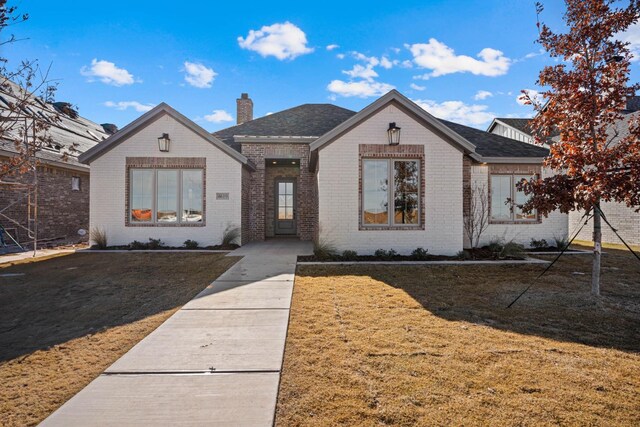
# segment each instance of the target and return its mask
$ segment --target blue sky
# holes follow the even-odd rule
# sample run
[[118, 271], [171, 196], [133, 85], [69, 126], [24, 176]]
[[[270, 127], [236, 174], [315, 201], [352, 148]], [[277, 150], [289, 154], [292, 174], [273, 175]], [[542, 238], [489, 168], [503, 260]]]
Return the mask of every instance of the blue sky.
[[[57, 100], [70, 102], [78, 107], [80, 114], [99, 123], [110, 122], [122, 126], [163, 100], [211, 131], [235, 124], [235, 98], [247, 91], [254, 102], [255, 118], [304, 103], [332, 103], [358, 111], [393, 86], [437, 116], [484, 129], [493, 116], [526, 117], [532, 110], [516, 101], [521, 89], [534, 89], [538, 71], [551, 61], [534, 42], [537, 36], [534, 1], [400, 1], [246, 2], [192, 2], [130, 1], [102, 2], [15, 1], [21, 12], [30, 14], [29, 21], [11, 29], [20, 38], [29, 38], [4, 49], [3, 54], [12, 62], [37, 58], [45, 66], [51, 65], [50, 77], [59, 81]], [[554, 28], [562, 28], [563, 1], [547, 1], [543, 19]], [[638, 43], [636, 32], [629, 39]]]

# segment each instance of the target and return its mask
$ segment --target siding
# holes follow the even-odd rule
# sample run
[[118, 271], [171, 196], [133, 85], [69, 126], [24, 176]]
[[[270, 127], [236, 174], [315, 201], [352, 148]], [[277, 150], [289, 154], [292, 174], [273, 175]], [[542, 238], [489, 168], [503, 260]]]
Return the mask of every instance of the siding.
[[[539, 223], [501, 224], [489, 224], [487, 229], [481, 237], [479, 245], [480, 247], [488, 244], [493, 240], [513, 241], [521, 244], [529, 248], [531, 239], [546, 239], [551, 245], [555, 237], [562, 238], [567, 236], [568, 219], [566, 214], [555, 211], [550, 214], [547, 218], [542, 217]], [[487, 192], [489, 191], [489, 165], [471, 165], [471, 186], [481, 188], [483, 185]], [[542, 174], [543, 177], [548, 176], [548, 170], [543, 169]]]
[[[241, 227], [242, 165], [231, 157], [167, 115], [163, 115], [135, 134], [91, 163], [90, 220], [91, 227], [98, 227], [104, 229], [107, 235], [109, 245], [121, 245], [130, 243], [134, 240], [146, 241], [150, 238], [160, 238], [167, 244], [180, 247], [186, 239], [198, 241], [202, 246], [220, 244], [225, 228], [230, 225]], [[125, 163], [127, 157], [206, 157], [206, 227], [184, 227], [170, 226], [147, 227], [125, 226]], [[161, 153], [158, 149], [157, 138], [163, 133], [169, 133], [171, 140], [171, 148], [169, 153]], [[229, 193], [229, 200], [216, 200], [216, 193]]]
[[[434, 254], [454, 255], [463, 248], [462, 212], [463, 208], [462, 185], [463, 153], [452, 146], [394, 105], [389, 105], [319, 151], [318, 190], [319, 212], [319, 234], [321, 238], [332, 243], [341, 251], [348, 249], [355, 250], [362, 254], [372, 254], [377, 248], [392, 249], [406, 255], [419, 246]], [[421, 202], [425, 212], [425, 228], [405, 230], [359, 230], [360, 211], [359, 206], [359, 144], [387, 144], [387, 130], [389, 122], [396, 122], [402, 129], [400, 145], [424, 145], [425, 197]]]
[[491, 133], [506, 137], [512, 139], [531, 144], [535, 144], [530, 136], [511, 127], [504, 125], [498, 122], [491, 131]]

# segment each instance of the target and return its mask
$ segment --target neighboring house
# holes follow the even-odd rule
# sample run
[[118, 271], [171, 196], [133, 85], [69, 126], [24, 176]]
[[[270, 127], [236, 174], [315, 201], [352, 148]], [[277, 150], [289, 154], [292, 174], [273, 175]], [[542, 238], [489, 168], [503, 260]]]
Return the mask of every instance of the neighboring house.
[[[637, 207], [629, 207], [622, 203], [604, 202], [601, 207], [607, 218], [628, 244], [640, 245], [640, 213], [636, 212]], [[492, 122], [487, 131], [491, 133], [534, 144], [532, 134], [529, 126], [531, 119], [496, 118]], [[614, 145], [616, 140], [625, 136], [628, 132], [628, 124], [630, 119], [640, 117], [640, 96], [627, 97], [625, 109], [621, 111], [624, 118], [608, 131]], [[577, 231], [583, 223], [583, 211], [573, 211], [568, 215], [570, 238]], [[602, 242], [620, 244], [620, 240], [607, 224], [603, 223]], [[586, 242], [592, 241], [593, 225], [591, 220], [588, 225], [583, 228], [575, 240]], [[550, 143], [559, 140], [559, 136], [555, 134]], [[548, 148], [549, 144], [543, 146]]]
[[91, 226], [105, 230], [110, 246], [156, 237], [171, 245], [181, 245], [190, 238], [205, 246], [219, 244], [226, 228], [240, 227], [242, 244], [275, 236], [296, 236], [304, 240], [318, 239], [333, 243], [340, 251], [350, 249], [366, 255], [379, 248], [392, 249], [405, 254], [420, 246], [435, 254], [455, 254], [464, 247], [463, 216], [468, 205], [466, 187], [486, 186], [492, 220], [482, 245], [497, 237], [528, 244], [532, 238], [551, 238], [567, 235], [567, 215], [553, 214], [548, 218], [522, 214], [506, 205], [507, 199], [523, 200], [513, 184], [522, 176], [538, 175], [548, 150], [435, 118], [394, 89], [357, 113], [331, 104], [307, 104], [252, 120], [253, 103], [244, 93], [238, 101], [238, 125], [211, 134], [163, 102], [103, 142], [81, 155], [79, 161], [91, 165]]
[[[48, 122], [52, 144], [37, 152], [38, 199], [37, 204], [37, 237], [41, 242], [65, 239], [77, 239], [79, 229], [89, 230], [89, 167], [78, 162], [77, 155], [98, 144], [116, 130], [113, 125], [105, 125], [110, 132], [106, 131], [104, 127], [79, 116], [67, 103], [59, 102], [51, 104], [34, 95], [29, 95], [30, 99], [20, 115], [20, 120], [26, 121], [27, 125], [35, 119]], [[32, 206], [30, 214], [28, 204], [28, 188], [13, 183], [33, 184], [34, 173], [29, 172], [21, 175], [5, 176], [0, 185], [0, 224], [15, 238], [22, 243], [28, 243], [32, 240], [27, 229], [35, 230], [34, 221], [29, 222], [29, 217], [34, 218], [36, 206]], [[0, 116], [7, 120], [10, 102], [15, 104], [22, 88], [9, 82], [6, 86], [0, 85]], [[6, 139], [0, 141], [0, 161], [5, 160], [17, 152], [14, 142]], [[75, 151], [68, 152], [71, 146], [75, 147]], [[33, 193], [31, 199], [34, 203]]]

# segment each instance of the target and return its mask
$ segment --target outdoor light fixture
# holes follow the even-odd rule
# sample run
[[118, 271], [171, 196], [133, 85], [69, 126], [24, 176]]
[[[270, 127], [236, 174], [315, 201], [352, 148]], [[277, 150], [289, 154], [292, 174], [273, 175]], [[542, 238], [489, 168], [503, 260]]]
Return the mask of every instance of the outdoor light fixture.
[[397, 126], [395, 122], [391, 122], [387, 131], [388, 137], [389, 145], [398, 145], [400, 141], [400, 134], [401, 128]]
[[161, 137], [158, 138], [159, 151], [164, 152], [169, 152], [170, 144], [171, 141], [169, 137], [169, 134], [165, 133], [163, 133]]

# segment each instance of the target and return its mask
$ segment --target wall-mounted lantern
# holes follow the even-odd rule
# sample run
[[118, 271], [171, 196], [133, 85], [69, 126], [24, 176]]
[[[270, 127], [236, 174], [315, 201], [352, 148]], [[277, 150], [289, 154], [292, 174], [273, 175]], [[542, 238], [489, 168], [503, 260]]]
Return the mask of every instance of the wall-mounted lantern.
[[158, 138], [158, 142], [159, 150], [162, 152], [169, 152], [170, 144], [171, 141], [169, 137], [169, 134], [165, 133], [163, 133], [161, 137]]
[[401, 128], [397, 126], [395, 122], [391, 122], [387, 131], [389, 145], [398, 145], [400, 141], [400, 134]]

